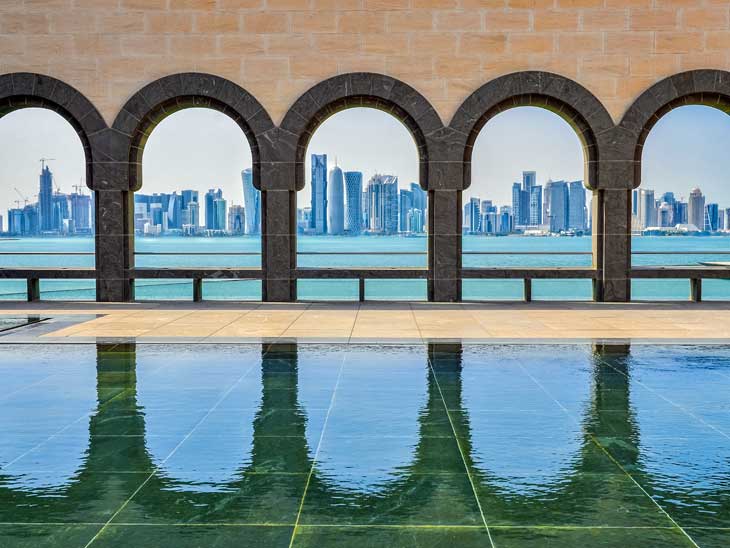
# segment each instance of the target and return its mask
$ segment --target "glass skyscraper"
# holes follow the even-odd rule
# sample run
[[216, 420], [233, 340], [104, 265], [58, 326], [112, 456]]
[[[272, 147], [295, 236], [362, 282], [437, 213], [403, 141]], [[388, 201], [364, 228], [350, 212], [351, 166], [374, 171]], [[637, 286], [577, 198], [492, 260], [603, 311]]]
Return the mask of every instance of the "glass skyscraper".
[[342, 170], [336, 165], [331, 171], [329, 175], [327, 206], [328, 204], [328, 233], [335, 235], [340, 235], [344, 233], [344, 182]]
[[43, 231], [50, 231], [54, 230], [54, 226], [53, 209], [53, 188], [52, 184], [53, 176], [48, 166], [44, 166], [40, 175], [40, 185], [38, 198], [40, 223], [40, 229]]
[[327, 155], [312, 154], [311, 159], [311, 215], [310, 226], [314, 234], [324, 234], [328, 232], [327, 225]]
[[255, 235], [260, 233], [261, 223], [261, 192], [254, 187], [253, 183], [252, 168], [242, 170], [241, 174], [243, 189], [243, 196], [245, 211], [245, 234]]
[[345, 220], [345, 231], [354, 235], [360, 234], [362, 230], [362, 182], [363, 176], [361, 172], [353, 171], [344, 172], [346, 201]]
[[397, 176], [376, 174], [370, 179], [367, 189], [367, 194], [369, 218], [368, 228], [370, 232], [382, 234], [393, 234], [398, 232], [398, 215], [399, 211], [398, 194], [398, 180]]
[[575, 230], [586, 230], [587, 226], [586, 195], [586, 190], [583, 181], [572, 181], [568, 183], [569, 191], [569, 213], [568, 228]]

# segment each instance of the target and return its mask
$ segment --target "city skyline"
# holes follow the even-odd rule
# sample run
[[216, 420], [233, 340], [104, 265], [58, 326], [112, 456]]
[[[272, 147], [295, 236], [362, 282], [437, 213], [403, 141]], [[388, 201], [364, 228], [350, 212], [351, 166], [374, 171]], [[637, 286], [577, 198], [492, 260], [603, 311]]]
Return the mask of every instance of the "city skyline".
[[[220, 188], [236, 203], [241, 203], [240, 167], [250, 165], [250, 150], [239, 127], [223, 114], [207, 109], [188, 109], [166, 118], [152, 132], [144, 153], [144, 193], [167, 192], [182, 188], [194, 188], [203, 192], [212, 187]], [[565, 147], [580, 151], [578, 140], [571, 128], [556, 115], [535, 107], [521, 107], [498, 115], [485, 126], [476, 141], [473, 158], [473, 183], [463, 198], [488, 195], [497, 204], [510, 204], [511, 185], [522, 168], [538, 171], [538, 184], [544, 184], [550, 177], [568, 180], [582, 179], [582, 151], [576, 157], [546, 149], [548, 144], [566, 142]], [[725, 183], [724, 176], [730, 169], [730, 159], [722, 152], [722, 143], [730, 140], [730, 122], [725, 114], [709, 107], [685, 106], [674, 110], [659, 120], [646, 141], [643, 156], [643, 187], [687, 197], [691, 187], [700, 186], [706, 196], [723, 207], [730, 205], [730, 186]], [[7, 212], [19, 198], [13, 189], [17, 187], [31, 202], [36, 199], [40, 157], [57, 158], [50, 164], [62, 192], [71, 193], [73, 185], [84, 183], [85, 173], [83, 150], [74, 129], [57, 114], [48, 110], [31, 108], [12, 112], [1, 119], [0, 137], [6, 145], [0, 154], [0, 180], [6, 190], [0, 194], [0, 211]], [[401, 181], [418, 180], [415, 144], [403, 125], [388, 114], [370, 109], [351, 109], [327, 119], [311, 138], [310, 149], [325, 150], [342, 165], [356, 162], [366, 181], [376, 172], [397, 173]], [[309, 203], [309, 185], [298, 195], [298, 207]], [[383, 146], [377, 150], [366, 145], [368, 134]], [[353, 131], [353, 122], [370, 121], [357, 131]], [[393, 158], [400, 159], [392, 169], [387, 165]], [[402, 136], [392, 141], [390, 129]], [[307, 165], [304, 176], [308, 180], [311, 167]]]

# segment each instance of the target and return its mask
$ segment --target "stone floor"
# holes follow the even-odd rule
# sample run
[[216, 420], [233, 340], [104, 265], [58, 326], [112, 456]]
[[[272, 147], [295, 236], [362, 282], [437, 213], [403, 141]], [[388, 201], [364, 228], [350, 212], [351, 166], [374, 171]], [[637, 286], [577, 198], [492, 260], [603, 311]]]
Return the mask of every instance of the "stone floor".
[[149, 341], [175, 339], [201, 341], [293, 339], [299, 341], [425, 341], [458, 339], [464, 341], [522, 340], [593, 340], [598, 339], [665, 340], [723, 340], [730, 337], [730, 303], [641, 303], [619, 304], [594, 303], [458, 304], [421, 303], [199, 303], [111, 304], [89, 303], [7, 303], [0, 307], [0, 315], [27, 314], [64, 318], [68, 321], [46, 326], [41, 336], [48, 342], [62, 340], [79, 342], [94, 338], [136, 338]]

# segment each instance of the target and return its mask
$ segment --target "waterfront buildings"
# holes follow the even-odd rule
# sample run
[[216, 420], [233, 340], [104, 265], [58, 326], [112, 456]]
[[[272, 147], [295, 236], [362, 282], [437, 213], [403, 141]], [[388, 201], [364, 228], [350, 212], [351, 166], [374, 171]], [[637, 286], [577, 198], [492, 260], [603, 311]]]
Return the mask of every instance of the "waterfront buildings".
[[367, 225], [370, 233], [377, 234], [396, 234], [398, 231], [398, 215], [399, 211], [398, 196], [398, 180], [397, 176], [376, 174], [370, 180], [367, 187], [368, 221]]
[[699, 230], [703, 230], [705, 223], [705, 198], [699, 188], [693, 188], [689, 195], [688, 206], [688, 223], [695, 226]]

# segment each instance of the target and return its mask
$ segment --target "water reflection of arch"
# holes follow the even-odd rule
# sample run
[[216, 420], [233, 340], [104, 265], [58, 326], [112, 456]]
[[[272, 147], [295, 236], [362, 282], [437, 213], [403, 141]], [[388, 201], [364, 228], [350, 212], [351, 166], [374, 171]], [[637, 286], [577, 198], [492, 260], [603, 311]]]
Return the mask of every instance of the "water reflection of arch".
[[[406, 463], [379, 484], [365, 487], [333, 481], [327, 471], [315, 465], [307, 494], [324, 503], [332, 502], [378, 515], [409, 510], [402, 502], [406, 493], [417, 497], [418, 508], [424, 511], [443, 503], [444, 479], [424, 472], [437, 469], [443, 457], [442, 439], [451, 435], [451, 422], [461, 429], [460, 443], [484, 508], [488, 508], [492, 522], [509, 522], [514, 516], [539, 518], [553, 513], [577, 520], [601, 517], [601, 497], [621, 500], [635, 493], [636, 486], [628, 481], [608, 481], [595, 475], [607, 472], [604, 449], [650, 493], [661, 483], [641, 455], [640, 422], [631, 406], [629, 348], [600, 348], [590, 358], [593, 379], [592, 390], [587, 406], [576, 407], [583, 434], [582, 443], [571, 462], [574, 466], [547, 490], [549, 497], [538, 497], [534, 493], [505, 490], [503, 478], [497, 473], [477, 467], [479, 449], [470, 433], [473, 411], [465, 399], [462, 351], [443, 352], [436, 346], [430, 348], [431, 371], [424, 386], [426, 396], [418, 417], [417, 442]], [[110, 349], [99, 346], [97, 366], [97, 411], [88, 421], [89, 444], [84, 466], [62, 491], [62, 497], [49, 498], [43, 493], [10, 485], [12, 470], [0, 471], [0, 508], [43, 508], [43, 517], [62, 521], [79, 515], [79, 508], [98, 505], [96, 519], [108, 518], [110, 509], [100, 500], [124, 501], [160, 463], [146, 440], [153, 436], [139, 398], [137, 360], [133, 347]], [[307, 473], [311, 468], [317, 434], [307, 433], [308, 420], [313, 420], [314, 392], [303, 393], [297, 349], [293, 346], [265, 349], [261, 361], [261, 402], [253, 423], [250, 459], [244, 455], [226, 478], [218, 478], [220, 490], [245, 490], [267, 500], [299, 500]], [[152, 496], [135, 496], [129, 510], [163, 520], [180, 520], [180, 508], [213, 501], [215, 495], [195, 487], [186, 476], [178, 477], [163, 467], [146, 481], [145, 489]], [[283, 475], [274, 481], [256, 482], [255, 472], [296, 471], [294, 480]], [[474, 497], [468, 482], [448, 484], [448, 492], [467, 500]], [[689, 507], [698, 508], [691, 489], [681, 486], [672, 495]], [[730, 511], [730, 504], [721, 500], [714, 510]], [[288, 440], [273, 440], [287, 427]], [[444, 420], [444, 400], [448, 405], [451, 420]], [[121, 432], [129, 439], [119, 446]], [[316, 380], [317, 371], [304, 384]], [[221, 410], [230, 414], [236, 407]]]

